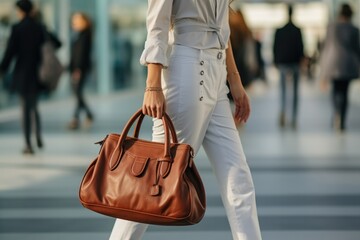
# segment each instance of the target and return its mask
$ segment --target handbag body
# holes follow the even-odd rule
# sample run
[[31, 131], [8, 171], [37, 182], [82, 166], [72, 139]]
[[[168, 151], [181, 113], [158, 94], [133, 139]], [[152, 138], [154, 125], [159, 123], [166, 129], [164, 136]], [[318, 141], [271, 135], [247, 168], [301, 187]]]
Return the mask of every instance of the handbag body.
[[[165, 113], [163, 120], [165, 135], [165, 143], [159, 143], [139, 139], [138, 137], [142, 121], [144, 117], [140, 108], [127, 123], [121, 135], [117, 134], [110, 134], [101, 142], [102, 146], [96, 159], [91, 163], [82, 180], [79, 192], [79, 197], [83, 206], [98, 213], [113, 217], [147, 224], [168, 225], [190, 225], [198, 223], [204, 216], [206, 204], [205, 190], [199, 174], [193, 161], [194, 153], [190, 145], [178, 143], [174, 127], [169, 117]], [[135, 130], [134, 137], [127, 137], [130, 127], [138, 120]]]

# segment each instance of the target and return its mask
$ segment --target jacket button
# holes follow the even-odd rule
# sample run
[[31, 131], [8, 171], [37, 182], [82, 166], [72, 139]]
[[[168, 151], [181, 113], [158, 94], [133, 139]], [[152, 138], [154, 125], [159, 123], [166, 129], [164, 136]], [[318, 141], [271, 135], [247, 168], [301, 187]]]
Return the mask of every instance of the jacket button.
[[204, 71], [202, 71], [201, 70], [200, 75], [204, 75]]
[[204, 83], [203, 79], [201, 82], [200, 80], [200, 85], [203, 85]]
[[200, 65], [204, 65], [204, 61], [202, 61], [201, 60]]
[[218, 59], [220, 60], [222, 57], [222, 52], [219, 52], [217, 56]]
[[201, 102], [203, 100], [203, 96], [202, 95], [199, 99]]

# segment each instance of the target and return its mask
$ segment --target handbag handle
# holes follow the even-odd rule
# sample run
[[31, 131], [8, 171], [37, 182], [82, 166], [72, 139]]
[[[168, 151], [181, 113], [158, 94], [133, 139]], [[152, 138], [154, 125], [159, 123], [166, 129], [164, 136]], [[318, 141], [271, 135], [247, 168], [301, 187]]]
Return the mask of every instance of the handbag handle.
[[[142, 118], [143, 119], [144, 118], [144, 114], [142, 113], [142, 109], [139, 109], [129, 120], [125, 126], [116, 146], [111, 156], [110, 161], [110, 167], [111, 171], [115, 170], [119, 164], [124, 151], [123, 150], [123, 145], [126, 138], [131, 127], [138, 118]], [[169, 128], [172, 133], [173, 137], [174, 143], [177, 143], [176, 134], [174, 127], [172, 124], [168, 125], [168, 123], [170, 119], [167, 115], [166, 112], [162, 118], [165, 133], [164, 156], [162, 160], [162, 161], [167, 162], [172, 162], [170, 154], [170, 143]], [[139, 119], [138, 124], [137, 131], [136, 128], [134, 133], [138, 135], [142, 121], [142, 120]]]
[[[178, 141], [176, 131], [172, 121], [170, 117], [165, 112], [164, 116], [166, 120], [169, 127], [171, 134], [173, 144], [174, 143], [178, 143]], [[138, 119], [136, 126], [134, 130], [134, 134], [133, 136], [134, 138], [138, 138], [139, 136], [140, 129], [144, 118], [145, 116], [143, 113]]]

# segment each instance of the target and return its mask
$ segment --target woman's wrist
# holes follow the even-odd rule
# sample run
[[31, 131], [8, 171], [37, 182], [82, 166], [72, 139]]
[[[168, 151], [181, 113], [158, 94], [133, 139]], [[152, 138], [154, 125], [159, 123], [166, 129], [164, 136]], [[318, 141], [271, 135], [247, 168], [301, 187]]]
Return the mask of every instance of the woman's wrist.
[[156, 64], [150, 63], [152, 64], [148, 64], [148, 75], [146, 83], [147, 88], [161, 88], [161, 79], [162, 65], [160, 64]]
[[145, 92], [161, 92], [162, 90], [162, 88], [160, 87], [146, 87], [145, 90]]

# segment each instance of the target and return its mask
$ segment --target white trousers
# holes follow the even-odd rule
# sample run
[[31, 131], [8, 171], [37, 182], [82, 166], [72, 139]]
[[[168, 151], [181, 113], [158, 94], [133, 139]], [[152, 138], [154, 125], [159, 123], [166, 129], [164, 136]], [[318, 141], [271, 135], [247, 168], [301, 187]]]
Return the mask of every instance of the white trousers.
[[[189, 143], [197, 153], [202, 144], [210, 161], [219, 184], [223, 203], [227, 214], [234, 240], [260, 240], [261, 238], [256, 206], [254, 186], [249, 168], [243, 150], [239, 135], [234, 122], [227, 94], [226, 77], [225, 51], [212, 49], [208, 50], [199, 50], [182, 46], [173, 46], [168, 69], [163, 71], [162, 84], [166, 100], [167, 112], [172, 119], [176, 129], [179, 142]], [[146, 230], [148, 225], [117, 219], [109, 240], [136, 240], [141, 239]], [[155, 119], [153, 129], [153, 140], [161, 142], [165, 138], [161, 119]]]

